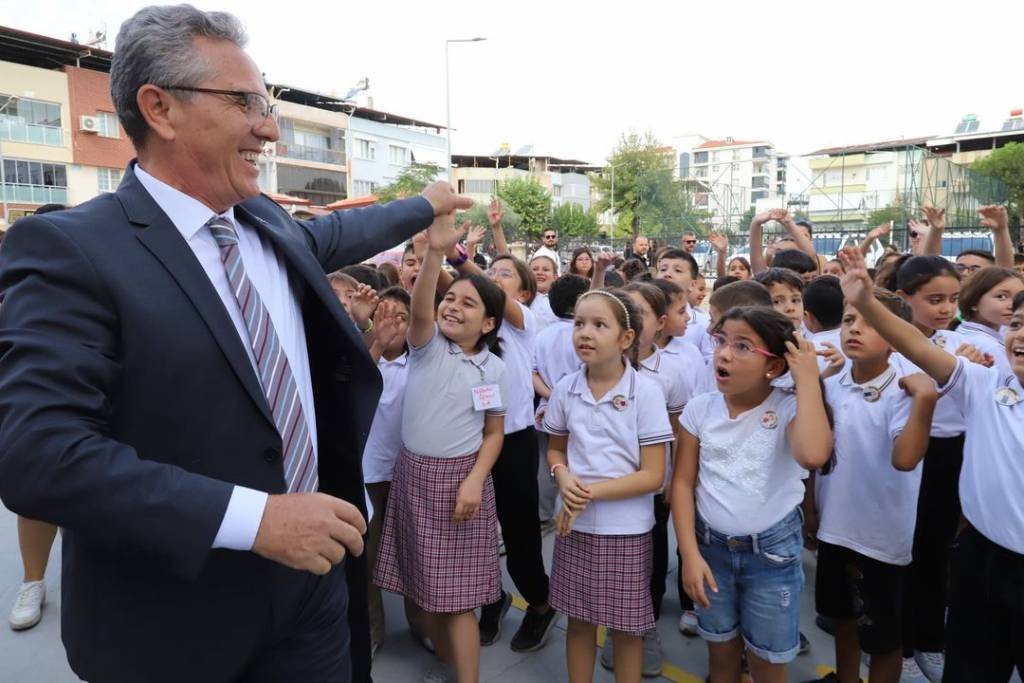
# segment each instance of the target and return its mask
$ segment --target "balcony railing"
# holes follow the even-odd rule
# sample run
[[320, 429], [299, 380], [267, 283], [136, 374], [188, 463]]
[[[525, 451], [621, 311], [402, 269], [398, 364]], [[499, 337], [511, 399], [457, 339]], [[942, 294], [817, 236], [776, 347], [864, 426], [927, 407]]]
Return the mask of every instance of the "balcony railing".
[[281, 157], [323, 163], [338, 165], [345, 165], [346, 161], [344, 151], [340, 150], [334, 150], [291, 143], [277, 142], [277, 155]]
[[19, 203], [41, 204], [56, 203], [67, 204], [67, 188], [57, 187], [6, 183], [0, 185], [5, 201]]
[[29, 123], [22, 120], [9, 117], [0, 117], [0, 140], [25, 143], [58, 146], [63, 146], [63, 128]]

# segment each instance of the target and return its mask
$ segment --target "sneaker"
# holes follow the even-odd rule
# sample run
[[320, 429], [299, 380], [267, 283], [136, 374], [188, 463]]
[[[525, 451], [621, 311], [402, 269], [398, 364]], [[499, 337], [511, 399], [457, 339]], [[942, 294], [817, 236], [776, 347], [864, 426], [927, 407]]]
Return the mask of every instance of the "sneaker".
[[499, 640], [501, 623], [512, 603], [511, 595], [503, 590], [501, 599], [496, 603], [482, 607], [479, 622], [480, 640], [481, 646], [488, 646]]
[[914, 658], [903, 658], [902, 663], [902, 670], [900, 679], [900, 683], [928, 683], [928, 679], [921, 670]]
[[944, 654], [941, 652], [924, 652], [915, 650], [914, 656], [914, 660], [926, 678], [933, 683], [940, 683], [943, 677], [944, 665]]
[[799, 634], [799, 655], [803, 655], [809, 653], [811, 648], [809, 641], [801, 631]]
[[436, 662], [428, 671], [422, 680], [423, 683], [447, 683], [454, 678], [452, 668], [448, 664], [441, 662]]
[[25, 630], [34, 627], [41, 619], [41, 611], [45, 601], [45, 585], [43, 581], [35, 581], [22, 584], [17, 592], [15, 602], [9, 617], [10, 627], [14, 630]]
[[554, 608], [549, 606], [546, 612], [540, 613], [531, 609], [527, 610], [519, 628], [512, 639], [510, 647], [514, 652], [530, 652], [542, 649], [558, 619], [558, 613]]
[[643, 634], [643, 652], [642, 677], [655, 677], [661, 674], [663, 663], [662, 648], [660, 638], [657, 630], [653, 629]]
[[699, 635], [698, 630], [698, 620], [695, 611], [691, 610], [687, 610], [682, 613], [679, 623], [679, 629], [682, 634], [688, 637], [695, 637]]
[[818, 628], [827, 634], [834, 637], [836, 632], [836, 620], [832, 618], [819, 615], [817, 615], [815, 621]]
[[817, 679], [813, 679], [802, 682], [804, 683], [838, 683], [839, 680], [837, 675], [835, 672], [831, 672], [822, 677]]
[[414, 641], [429, 653], [433, 655], [437, 653], [430, 637], [425, 635], [413, 632], [412, 634]]
[[601, 651], [600, 660], [601, 666], [607, 670], [612, 671], [614, 670], [614, 650], [613, 639], [610, 631], [607, 631], [605, 637], [605, 641]]

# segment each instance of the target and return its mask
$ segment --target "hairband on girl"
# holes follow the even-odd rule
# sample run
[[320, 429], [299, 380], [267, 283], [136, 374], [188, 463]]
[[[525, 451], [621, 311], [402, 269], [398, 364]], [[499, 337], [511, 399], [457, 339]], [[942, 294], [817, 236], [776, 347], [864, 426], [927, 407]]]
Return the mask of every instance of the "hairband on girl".
[[581, 299], [588, 295], [597, 294], [608, 297], [615, 301], [621, 308], [624, 314], [626, 327], [628, 329], [632, 329], [630, 315], [628, 309], [622, 300], [616, 295], [609, 291], [601, 289], [591, 290], [585, 293], [580, 297]]

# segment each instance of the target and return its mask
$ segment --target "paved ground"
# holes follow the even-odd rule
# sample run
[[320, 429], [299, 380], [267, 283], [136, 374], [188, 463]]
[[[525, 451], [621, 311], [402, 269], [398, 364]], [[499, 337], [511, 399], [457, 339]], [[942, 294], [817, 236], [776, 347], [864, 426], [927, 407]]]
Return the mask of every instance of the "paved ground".
[[[59, 574], [60, 550], [58, 542], [51, 556], [51, 565], [46, 579], [48, 598], [41, 624], [26, 632], [16, 633], [0, 625], [0, 683], [65, 683], [78, 680], [68, 667], [59, 632]], [[481, 680], [490, 683], [545, 683], [567, 681], [564, 657], [564, 620], [554, 632], [550, 643], [540, 652], [524, 655], [513, 653], [507, 645], [523, 613], [513, 608], [504, 621], [501, 641], [483, 651]], [[374, 678], [377, 683], [416, 683], [431, 664], [431, 657], [412, 642], [403, 618], [400, 601], [389, 595], [387, 601], [389, 638], [375, 660]], [[696, 683], [703, 680], [707, 673], [706, 649], [701, 640], [684, 638], [677, 629], [678, 601], [673, 587], [666, 599], [659, 628], [665, 651], [666, 664], [661, 681]], [[803, 630], [813, 644], [811, 654], [799, 657], [790, 668], [790, 681], [802, 681], [820, 675], [834, 663], [831, 639], [813, 625], [812, 590], [805, 589], [803, 597]], [[22, 572], [17, 546], [15, 516], [0, 506], [0, 607], [5, 621]], [[594, 679], [598, 683], [612, 683], [613, 676], [599, 667]], [[814, 559], [804, 554], [809, 586], [813, 584]], [[545, 540], [546, 557], [550, 558], [552, 539], [549, 535]], [[674, 586], [675, 566], [668, 580]], [[512, 587], [506, 576], [506, 588]]]

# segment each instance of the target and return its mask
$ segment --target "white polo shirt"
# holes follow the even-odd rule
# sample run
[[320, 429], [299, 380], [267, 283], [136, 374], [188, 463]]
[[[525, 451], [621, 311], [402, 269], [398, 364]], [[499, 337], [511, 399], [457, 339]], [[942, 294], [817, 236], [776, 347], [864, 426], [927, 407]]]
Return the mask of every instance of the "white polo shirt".
[[681, 426], [700, 441], [699, 467], [696, 494], [697, 511], [714, 530], [729, 535], [748, 535], [764, 531], [782, 520], [802, 502], [804, 495], [803, 474], [805, 470], [794, 460], [786, 435], [786, 429], [796, 415], [796, 395], [775, 388], [762, 404], [741, 414], [734, 419], [730, 417], [724, 396], [717, 391], [697, 396], [688, 402], [681, 419]]
[[574, 321], [570, 319], [559, 319], [538, 333], [535, 340], [532, 366], [547, 386], [552, 390], [562, 378], [577, 371], [583, 366], [576, 352], [573, 341]]
[[[825, 397], [832, 409], [835, 423], [833, 428], [836, 465], [830, 474], [816, 476], [816, 501], [819, 517], [818, 538], [888, 564], [903, 566], [910, 564], [922, 468], [921, 464], [910, 472], [902, 472], [893, 467], [891, 458], [895, 439], [903, 432], [912, 407], [912, 398], [899, 387], [897, 370], [890, 366], [882, 375], [861, 385], [855, 383], [850, 372], [846, 371], [825, 380]], [[879, 399], [873, 403], [865, 399], [865, 391], [880, 390]]]
[[[544, 417], [544, 429], [550, 434], [568, 437], [567, 456], [569, 470], [585, 484], [619, 478], [638, 471], [640, 466], [640, 451], [642, 446], [672, 442], [674, 438], [665, 407], [665, 399], [658, 384], [627, 365], [620, 381], [599, 400], [595, 400], [587, 382], [585, 368], [563, 378], [555, 387]], [[627, 499], [592, 501], [575, 521], [572, 529], [586, 533], [608, 535], [640, 534], [649, 532], [654, 524], [653, 497], [653, 493]]]
[[[487, 349], [468, 357], [460, 347], [443, 336], [435, 323], [431, 339], [421, 347], [411, 347], [408, 364], [407, 385], [402, 414], [402, 442], [410, 451], [425, 456], [444, 458], [455, 458], [477, 452], [482, 444], [485, 415], [504, 416], [509, 401], [504, 362]], [[502, 402], [501, 407], [482, 411], [475, 410], [472, 391], [475, 386], [498, 384]]]
[[667, 354], [679, 357], [679, 362], [687, 376], [687, 381], [693, 389], [693, 396], [718, 389], [715, 380], [713, 363], [707, 362], [699, 349], [688, 342], [682, 337], [673, 337], [662, 350]]
[[382, 357], [378, 363], [383, 382], [383, 390], [376, 410], [363, 454], [363, 471], [365, 484], [391, 481], [395, 463], [402, 445], [402, 434], [401, 429], [404, 398], [407, 384], [408, 354], [403, 353], [391, 362]]
[[[965, 424], [962, 410], [953, 402], [949, 400], [944, 396], [940, 396], [935, 408], [930, 435], [939, 438], [947, 438], [964, 434]], [[947, 330], [937, 330], [929, 339], [952, 356], [961, 344], [970, 342], [956, 332]], [[896, 367], [901, 376], [923, 372], [921, 369], [901, 354], [893, 353], [890, 358], [890, 364]]]
[[529, 308], [517, 302], [523, 316], [523, 329], [517, 329], [506, 320], [502, 322], [499, 332], [503, 360], [506, 371], [506, 383], [508, 390], [506, 405], [505, 434], [511, 434], [533, 426], [533, 401], [534, 393], [532, 379], [533, 348], [537, 331], [536, 318]]
[[661, 349], [657, 349], [649, 357], [639, 362], [639, 371], [642, 376], [646, 376], [657, 382], [661, 388], [666, 400], [665, 406], [669, 415], [680, 415], [687, 402], [693, 393], [693, 386], [682, 356], [677, 354], [666, 353]]
[[705, 362], [709, 362], [713, 355], [714, 351], [714, 347], [708, 334], [708, 328], [710, 324], [710, 315], [703, 311], [688, 305], [687, 308], [690, 318], [685, 332], [682, 339], [699, 349]]
[[[964, 411], [966, 425], [966, 436], [959, 490], [963, 512], [968, 521], [989, 540], [1015, 553], [1024, 554], [1024, 388], [1016, 376], [1001, 378], [997, 370], [958, 358], [956, 369], [943, 390], [947, 399]], [[1001, 405], [997, 400], [997, 391], [1009, 389], [1022, 401], [1012, 405]]]
[[965, 342], [972, 344], [984, 353], [991, 354], [995, 361], [994, 367], [998, 369], [1001, 375], [1005, 377], [1013, 374], [1006, 352], [1004, 343], [1005, 335], [998, 330], [994, 330], [983, 324], [968, 321], [964, 321], [955, 331], [962, 336]]
[[530, 306], [530, 309], [533, 313], [536, 320], [538, 333], [559, 319], [554, 313], [550, 305], [548, 294], [538, 292]]

